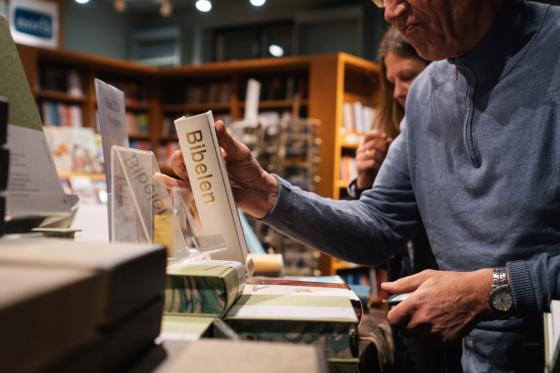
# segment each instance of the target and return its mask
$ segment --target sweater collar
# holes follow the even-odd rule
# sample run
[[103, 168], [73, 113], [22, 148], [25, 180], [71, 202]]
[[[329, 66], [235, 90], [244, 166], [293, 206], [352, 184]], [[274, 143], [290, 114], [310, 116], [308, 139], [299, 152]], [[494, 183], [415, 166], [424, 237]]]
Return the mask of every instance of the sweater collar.
[[499, 80], [513, 63], [521, 57], [520, 51], [530, 41], [532, 36], [539, 30], [544, 16], [545, 7], [532, 6], [523, 0], [507, 0], [497, 15], [495, 20], [490, 29], [480, 42], [464, 56], [448, 60], [462, 72], [466, 66], [474, 74], [479, 88], [489, 87]]

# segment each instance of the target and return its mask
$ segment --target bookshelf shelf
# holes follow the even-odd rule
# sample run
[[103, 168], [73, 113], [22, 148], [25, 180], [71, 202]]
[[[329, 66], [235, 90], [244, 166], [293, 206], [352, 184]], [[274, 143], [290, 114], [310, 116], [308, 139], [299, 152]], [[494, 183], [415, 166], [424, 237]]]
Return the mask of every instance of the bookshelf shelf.
[[338, 180], [337, 183], [337, 187], [340, 189], [347, 189], [350, 183], [346, 180]]
[[[259, 102], [259, 109], [279, 109], [290, 108], [297, 104], [297, 100], [267, 100]], [[300, 106], [308, 106], [308, 100], [302, 100], [298, 102]], [[245, 103], [240, 101], [239, 105], [241, 108], [245, 108]]]
[[128, 137], [132, 139], [139, 140], [151, 141], [151, 137], [149, 135], [137, 133], [130, 133], [129, 132]]
[[342, 149], [356, 150], [359, 146], [359, 144], [357, 143], [342, 143], [341, 146]]
[[87, 99], [83, 96], [73, 96], [63, 92], [52, 90], [39, 90], [36, 94], [37, 98], [63, 102], [71, 104], [84, 104]]
[[62, 179], [69, 179], [73, 177], [87, 177], [89, 178], [93, 181], [104, 181], [105, 179], [105, 174], [91, 173], [67, 172], [59, 172], [59, 178]]
[[160, 142], [174, 142], [178, 141], [178, 137], [176, 136], [166, 136], [161, 138], [160, 137]]
[[130, 111], [148, 111], [150, 108], [150, 104], [146, 102], [135, 102], [127, 101], [126, 104], [126, 109]]
[[161, 105], [162, 111], [165, 112], [204, 112], [209, 110], [218, 111], [230, 110], [230, 102], [226, 103], [208, 103], [186, 104], [167, 104]]

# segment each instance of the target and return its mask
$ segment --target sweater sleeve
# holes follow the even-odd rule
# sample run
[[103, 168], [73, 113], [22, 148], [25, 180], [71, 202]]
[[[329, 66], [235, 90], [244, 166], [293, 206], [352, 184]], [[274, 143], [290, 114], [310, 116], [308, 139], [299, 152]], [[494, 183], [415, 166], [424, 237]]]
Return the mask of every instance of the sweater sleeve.
[[539, 255], [531, 259], [527, 260], [512, 261], [507, 263], [507, 269], [516, 311], [522, 314], [540, 313], [549, 311], [550, 301], [554, 299], [560, 299], [560, 255], [553, 256], [547, 253]]
[[276, 202], [264, 222], [278, 230], [301, 242], [348, 261], [369, 265], [376, 265], [393, 255], [404, 246], [403, 244], [419, 227], [420, 218], [408, 171], [408, 153], [406, 124], [403, 122], [401, 135], [395, 140], [376, 178], [373, 188], [363, 192], [359, 200], [341, 201], [325, 198], [298, 188], [279, 178], [279, 188]]

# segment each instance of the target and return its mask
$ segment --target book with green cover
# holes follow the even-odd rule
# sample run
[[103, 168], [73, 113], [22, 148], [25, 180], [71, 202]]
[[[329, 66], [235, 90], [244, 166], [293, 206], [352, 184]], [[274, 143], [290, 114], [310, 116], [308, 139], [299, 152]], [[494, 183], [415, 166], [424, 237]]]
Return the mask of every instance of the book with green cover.
[[188, 315], [164, 315], [162, 319], [161, 329], [161, 333], [159, 337], [159, 341], [167, 341], [171, 340], [178, 341], [193, 341], [205, 337], [210, 337], [211, 327], [216, 318], [212, 316]]
[[208, 261], [185, 261], [168, 264], [166, 285], [164, 312], [168, 314], [200, 314], [221, 316], [230, 308], [239, 294], [245, 279], [244, 267], [239, 262], [210, 260]]

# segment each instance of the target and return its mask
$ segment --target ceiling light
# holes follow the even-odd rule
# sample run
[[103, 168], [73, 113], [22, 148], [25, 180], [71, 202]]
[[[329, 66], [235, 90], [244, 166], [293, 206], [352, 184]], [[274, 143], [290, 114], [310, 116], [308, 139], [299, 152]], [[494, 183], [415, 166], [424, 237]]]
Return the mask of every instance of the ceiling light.
[[264, 5], [266, 2], [266, 0], [250, 0], [250, 2], [253, 6], [258, 7]]
[[196, 8], [201, 12], [209, 12], [212, 8], [212, 3], [208, 0], [197, 0], [195, 4]]
[[76, 3], [81, 4], [85, 4], [89, 2], [91, 0], [75, 0]]
[[277, 57], [282, 57], [284, 54], [284, 49], [280, 46], [275, 44], [271, 44], [269, 47], [269, 52], [272, 56]]
[[173, 12], [173, 8], [172, 4], [170, 0], [163, 0], [161, 3], [160, 10], [160, 14], [164, 17], [169, 17], [171, 16]]
[[125, 0], [115, 0], [114, 3], [114, 7], [117, 12], [121, 13], [125, 11], [126, 9], [126, 4]]

